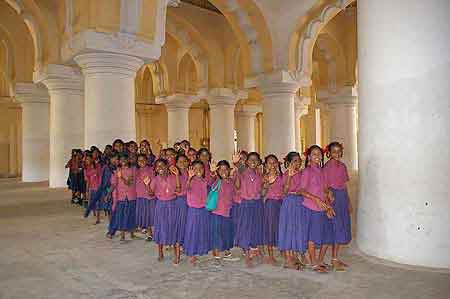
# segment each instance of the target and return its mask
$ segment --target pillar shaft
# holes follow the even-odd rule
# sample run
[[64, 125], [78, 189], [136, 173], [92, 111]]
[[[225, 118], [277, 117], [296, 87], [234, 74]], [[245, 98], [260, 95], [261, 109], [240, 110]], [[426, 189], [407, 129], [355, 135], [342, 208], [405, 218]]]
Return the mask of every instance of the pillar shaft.
[[49, 185], [52, 188], [58, 188], [65, 187], [68, 174], [68, 170], [64, 166], [70, 158], [72, 148], [84, 148], [84, 99], [83, 86], [84, 82], [81, 73], [75, 68], [59, 65], [48, 65], [45, 69], [40, 72], [34, 73], [35, 81], [40, 82], [47, 86], [50, 97], [50, 154]]
[[49, 176], [49, 96], [45, 87], [39, 87], [32, 83], [16, 83], [16, 98], [22, 105], [22, 182], [36, 182], [48, 180]]
[[262, 111], [262, 108], [258, 106], [245, 105], [244, 104], [236, 114], [236, 120], [237, 142], [237, 147], [241, 150], [245, 150], [249, 152], [256, 151], [256, 135], [255, 137], [256, 129], [256, 114]]
[[308, 97], [297, 97], [295, 101], [295, 133], [296, 151], [301, 153], [303, 152], [302, 145], [301, 127], [300, 124], [301, 117], [308, 114], [308, 107], [310, 104], [310, 98]]
[[117, 138], [127, 141], [136, 139], [135, 106], [135, 78], [136, 72], [144, 62], [140, 59], [135, 57], [121, 54], [103, 53], [98, 52], [78, 55], [74, 59], [81, 66], [85, 79], [85, 132], [84, 143], [86, 147], [96, 145], [102, 148]]
[[450, 268], [450, 228], [448, 188], [450, 173], [450, 111], [449, 107], [450, 89], [450, 21], [448, 17], [450, 2], [446, 0], [421, 1], [359, 0], [358, 4], [359, 126], [358, 145], [360, 176], [357, 241], [359, 248], [367, 254], [402, 263], [435, 267]]

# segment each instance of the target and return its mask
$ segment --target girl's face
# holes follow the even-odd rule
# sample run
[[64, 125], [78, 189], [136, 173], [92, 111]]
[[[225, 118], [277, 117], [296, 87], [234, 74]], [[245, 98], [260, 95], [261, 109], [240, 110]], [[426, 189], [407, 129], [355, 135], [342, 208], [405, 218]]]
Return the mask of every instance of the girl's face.
[[295, 170], [299, 170], [301, 167], [301, 160], [300, 156], [296, 155], [297, 156], [294, 156], [290, 163], [291, 166], [292, 164]]
[[204, 173], [204, 166], [198, 163], [196, 163], [193, 167], [195, 175], [195, 176], [200, 177], [202, 177]]
[[252, 169], [256, 169], [259, 166], [260, 162], [259, 158], [255, 155], [252, 155], [248, 157], [246, 163], [248, 167]]
[[172, 161], [176, 159], [176, 152], [171, 150], [166, 150], [166, 155], [167, 159]]
[[316, 164], [320, 164], [322, 159], [322, 153], [320, 149], [316, 148], [314, 148], [311, 152], [309, 156], [310, 161]]
[[113, 145], [115, 146], [113, 146], [115, 151], [120, 153], [123, 152], [123, 147], [124, 147], [122, 143], [118, 142]]
[[275, 171], [278, 169], [279, 162], [278, 161], [278, 160], [272, 157], [269, 157], [267, 160], [266, 165], [266, 169], [268, 172]]
[[203, 162], [204, 164], [208, 164], [210, 159], [210, 155], [209, 152], [205, 151], [202, 151], [199, 156], [199, 160]]
[[339, 160], [342, 156], [342, 148], [339, 146], [333, 146], [331, 149], [330, 155], [332, 156], [330, 157], [336, 160]]
[[92, 154], [93, 160], [97, 160], [99, 156], [100, 156], [98, 151], [96, 150], [94, 150]]
[[239, 164], [240, 162], [240, 164], [245, 165], [247, 159], [247, 155], [245, 153], [241, 153], [240, 156]]
[[188, 154], [187, 154], [190, 161], [194, 161], [196, 158], [197, 152], [194, 150], [192, 149], [188, 151]]
[[135, 143], [131, 143], [128, 145], [128, 149], [130, 153], [137, 153], [137, 145]]
[[228, 178], [230, 174], [230, 168], [226, 165], [220, 165], [217, 170], [219, 176], [224, 179]]
[[83, 157], [83, 154], [80, 152], [78, 152], [76, 156], [80, 161]]
[[181, 170], [184, 170], [188, 168], [189, 164], [189, 160], [184, 157], [185, 156], [180, 156], [178, 159], [176, 166]]
[[140, 168], [144, 168], [146, 166], [147, 162], [145, 158], [146, 157], [140, 156], [139, 155], [137, 162], [137, 163]]
[[120, 163], [121, 167], [128, 167], [128, 162], [129, 162], [128, 158], [124, 157], [121, 157], [120, 159]]
[[119, 165], [119, 159], [116, 157], [111, 157], [110, 160], [111, 165], [115, 166], [113, 167], [118, 167]]
[[160, 161], [156, 163], [155, 168], [158, 175], [162, 175], [163, 176], [167, 175], [168, 170], [168, 166], [163, 162]]
[[148, 148], [149, 150], [149, 148], [145, 142], [140, 144], [140, 148], [139, 149], [140, 153], [145, 154], [147, 155], [149, 152]]
[[85, 162], [86, 166], [91, 166], [93, 163], [92, 157], [88, 156], [85, 158]]

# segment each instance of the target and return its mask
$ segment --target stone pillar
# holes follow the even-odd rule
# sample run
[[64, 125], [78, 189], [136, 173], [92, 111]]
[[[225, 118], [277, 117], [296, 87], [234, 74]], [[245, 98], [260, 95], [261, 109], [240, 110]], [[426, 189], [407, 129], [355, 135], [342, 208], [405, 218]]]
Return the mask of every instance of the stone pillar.
[[237, 141], [237, 145], [239, 150], [245, 150], [249, 152], [256, 151], [256, 135], [255, 137], [256, 129], [255, 127], [256, 123], [256, 114], [263, 111], [260, 106], [252, 105], [243, 105], [236, 113], [236, 121]]
[[180, 94], [176, 94], [169, 96], [156, 99], [157, 103], [165, 105], [168, 115], [168, 143], [171, 148], [174, 143], [184, 140], [189, 140], [189, 110], [192, 104], [200, 99], [197, 95]]
[[446, 0], [421, 1], [359, 0], [358, 4], [359, 126], [358, 145], [360, 177], [358, 213], [357, 242], [360, 249], [367, 254], [401, 263], [443, 268], [450, 268], [450, 219], [448, 215], [450, 208], [449, 192], [450, 164], [450, 110], [449, 106], [450, 92], [450, 21], [448, 17], [450, 2]]
[[210, 109], [210, 122], [211, 126], [210, 131], [210, 150], [213, 154], [213, 158], [217, 161], [225, 159], [226, 160], [230, 160], [234, 151], [234, 110], [236, 102], [240, 99], [246, 97], [245, 93], [239, 92], [233, 92], [233, 90], [225, 88], [215, 88], [209, 91], [208, 102]]
[[101, 148], [108, 144], [111, 144], [117, 137], [127, 141], [136, 139], [135, 106], [135, 76], [137, 71], [145, 62], [137, 57], [120, 54], [95, 52], [97, 53], [80, 54], [74, 58], [81, 68], [85, 78], [85, 129], [84, 144], [86, 148], [95, 145]]
[[22, 182], [38, 182], [48, 180], [49, 176], [49, 95], [46, 88], [32, 83], [16, 83], [16, 98], [22, 105], [22, 170]]
[[264, 155], [270, 154], [274, 154], [280, 158], [284, 157], [289, 152], [295, 150], [296, 146], [295, 139], [295, 129], [296, 125], [295, 116], [295, 107], [294, 103], [297, 91], [301, 85], [298, 79], [293, 77], [292, 73], [285, 71], [277, 71], [262, 78], [259, 86], [263, 96], [263, 139]]
[[296, 97], [295, 102], [295, 135], [296, 147], [296, 151], [302, 153], [302, 151], [303, 153], [301, 139], [302, 141], [301, 130], [300, 121], [302, 116], [304, 116], [308, 114], [308, 108], [311, 102], [311, 101], [310, 97]]
[[345, 87], [336, 94], [331, 94], [327, 92], [318, 92], [318, 96], [321, 103], [327, 105], [330, 123], [330, 142], [337, 141], [343, 144], [344, 148], [344, 155], [343, 160], [346, 164], [349, 171], [355, 171], [358, 169], [357, 164], [358, 155], [357, 150], [357, 94], [355, 89], [351, 87]]
[[69, 171], [64, 166], [70, 158], [72, 148], [84, 148], [84, 96], [83, 89], [84, 80], [79, 70], [71, 67], [60, 65], [47, 65], [44, 69], [34, 74], [34, 78], [35, 82], [41, 82], [47, 86], [50, 97], [50, 155], [49, 184], [50, 188], [59, 188], [66, 187], [66, 182]]
[[21, 110], [20, 106], [16, 103], [11, 103], [9, 107], [8, 106], [8, 111], [12, 117], [9, 128], [9, 166], [8, 177], [18, 177], [20, 174], [20, 166], [21, 154], [19, 153], [20, 147], [19, 148], [20, 130], [20, 116]]

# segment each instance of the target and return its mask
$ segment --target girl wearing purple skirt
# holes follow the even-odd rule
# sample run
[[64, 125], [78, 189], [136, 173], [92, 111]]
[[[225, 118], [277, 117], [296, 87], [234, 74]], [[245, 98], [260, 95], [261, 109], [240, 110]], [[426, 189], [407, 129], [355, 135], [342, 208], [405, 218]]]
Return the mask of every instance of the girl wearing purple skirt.
[[115, 196], [113, 196], [112, 216], [110, 226], [110, 234], [113, 235], [115, 231], [120, 231], [121, 235], [121, 241], [125, 240], [125, 232], [129, 232], [131, 237], [134, 238], [134, 232], [136, 228], [136, 187], [135, 183], [136, 175], [136, 169], [129, 166], [128, 154], [121, 154], [120, 159], [120, 166], [111, 177], [111, 186], [114, 190]]
[[[240, 191], [240, 195], [242, 200], [239, 206], [239, 216], [237, 226], [237, 230], [235, 233], [235, 245], [241, 248], [245, 251], [245, 260], [248, 267], [252, 267], [252, 257], [250, 254], [250, 249], [253, 248], [257, 249], [263, 245], [263, 221], [264, 205], [261, 198], [262, 186], [262, 176], [258, 168], [261, 163], [260, 155], [254, 151], [248, 154], [246, 162], [246, 169], [241, 173], [237, 175], [236, 186]], [[233, 155], [233, 162], [237, 162], [240, 158], [240, 154]]]
[[264, 173], [263, 180], [262, 195], [265, 199], [264, 208], [263, 233], [263, 242], [267, 249], [268, 255], [265, 259], [266, 262], [272, 265], [276, 263], [273, 252], [273, 247], [278, 245], [278, 235], [280, 212], [283, 196], [283, 179], [281, 175], [281, 170], [279, 162], [275, 155], [269, 155], [265, 158], [264, 165]]
[[86, 184], [87, 195], [89, 201], [88, 206], [85, 211], [84, 216], [86, 219], [92, 210], [96, 212], [96, 220], [95, 224], [100, 224], [101, 199], [101, 192], [100, 188], [102, 173], [102, 169], [99, 163], [98, 164], [94, 162], [92, 154], [89, 153], [86, 157], [85, 162], [85, 166], [84, 177]]
[[180, 219], [176, 216], [179, 214], [176, 202], [177, 192], [180, 192], [181, 188], [178, 169], [173, 166], [169, 168], [168, 160], [163, 159], [158, 159], [155, 163], [155, 169], [156, 175], [150, 183], [150, 194], [156, 196], [157, 201], [155, 211], [154, 234], [153, 236], [154, 240], [158, 245], [159, 256], [158, 261], [164, 261], [164, 246], [174, 246], [174, 264], [179, 264], [180, 260], [180, 244], [177, 240], [176, 229], [179, 225]]
[[208, 183], [204, 176], [204, 166], [202, 162], [198, 160], [194, 161], [189, 169], [189, 177], [187, 185], [187, 201], [188, 209], [186, 221], [186, 227], [184, 239], [184, 252], [189, 258], [191, 264], [195, 265], [198, 256], [205, 255], [209, 252], [211, 243], [210, 238], [209, 214], [205, 207], [207, 195]]
[[187, 185], [189, 177], [188, 175], [189, 159], [183, 154], [181, 154], [176, 157], [176, 165], [179, 171], [180, 183], [181, 188], [179, 193], [177, 193], [177, 197], [176, 202], [178, 207], [177, 212], [179, 213], [176, 218], [179, 218], [178, 225], [176, 228], [176, 238], [177, 242], [181, 245], [184, 243], [185, 227], [188, 207], [187, 202]]
[[211, 154], [208, 149], [204, 148], [200, 148], [198, 152], [197, 153], [197, 159], [201, 161], [203, 163], [205, 170], [204, 169], [205, 178], [209, 180], [211, 173], [210, 165], [211, 159]]
[[287, 169], [283, 176], [283, 189], [284, 197], [280, 212], [279, 232], [278, 241], [278, 247], [283, 253], [285, 261], [284, 262], [285, 267], [292, 269], [299, 270], [301, 263], [297, 258], [297, 254], [303, 254], [306, 250], [306, 245], [303, 238], [302, 222], [303, 214], [303, 197], [299, 195], [301, 178], [301, 158], [299, 152], [290, 152], [285, 158], [285, 166]]
[[[233, 221], [231, 217], [231, 209], [233, 201], [233, 198], [236, 192], [235, 185], [235, 181], [232, 177], [230, 165], [227, 161], [223, 160], [217, 164], [217, 175], [212, 182], [212, 186], [214, 186], [220, 182], [220, 188], [218, 192], [218, 197], [217, 208], [210, 213], [211, 237], [211, 245], [213, 256], [216, 258], [220, 258], [220, 252], [224, 252], [224, 258], [231, 260], [231, 253], [230, 251], [233, 246], [234, 232], [233, 225]], [[211, 168], [214, 177], [214, 171], [216, 167], [213, 164]]]
[[[306, 156], [305, 168], [302, 172], [300, 184], [300, 193], [304, 198], [303, 204], [304, 210], [304, 214], [302, 218], [302, 230], [305, 243], [307, 243], [310, 260], [313, 265], [313, 270], [320, 273], [328, 273], [326, 265], [323, 264], [323, 259], [326, 252], [324, 245], [329, 245], [333, 244], [334, 238], [332, 220], [335, 214], [333, 209], [330, 205], [332, 196], [326, 183], [325, 175], [322, 168], [323, 162], [323, 151], [319, 146], [314, 145], [307, 149]], [[319, 258], [316, 255], [316, 246], [320, 246]]]
[[136, 182], [136, 191], [137, 195], [136, 206], [136, 221], [137, 227], [141, 228], [146, 230], [147, 234], [147, 241], [152, 241], [153, 237], [153, 232], [152, 228], [154, 224], [155, 211], [156, 201], [154, 197], [150, 196], [149, 189], [149, 185], [151, 181], [154, 176], [154, 171], [152, 167], [148, 166], [147, 161], [147, 156], [144, 154], [139, 154], [137, 159]]
[[332, 258], [331, 263], [335, 270], [342, 271], [349, 266], [339, 259], [339, 252], [340, 246], [348, 244], [352, 240], [350, 215], [352, 209], [347, 190], [347, 183], [349, 180], [347, 169], [344, 163], [340, 160], [343, 155], [343, 146], [337, 142], [332, 142], [327, 147], [327, 156], [331, 159], [324, 165], [324, 171], [327, 184], [333, 194], [334, 201], [332, 202], [332, 206], [336, 214], [337, 215], [333, 218], [334, 242], [335, 242], [332, 247]]

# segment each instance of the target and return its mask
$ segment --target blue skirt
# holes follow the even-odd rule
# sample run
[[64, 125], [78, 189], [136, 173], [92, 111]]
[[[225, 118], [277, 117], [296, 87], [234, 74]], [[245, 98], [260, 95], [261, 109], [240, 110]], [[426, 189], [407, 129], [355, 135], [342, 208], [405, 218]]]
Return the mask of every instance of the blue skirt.
[[197, 208], [189, 207], [187, 212], [186, 231], [185, 231], [183, 248], [186, 255], [189, 256], [205, 255], [209, 252], [211, 245], [210, 235], [209, 212], [204, 208]]
[[303, 197], [296, 195], [289, 195], [284, 198], [280, 211], [280, 216], [278, 232], [278, 248], [283, 251], [290, 250], [302, 253], [306, 251], [307, 245], [304, 236], [304, 229], [302, 222], [305, 213], [303, 205]]
[[334, 239], [335, 243], [340, 244], [348, 244], [352, 239], [351, 220], [349, 210], [349, 199], [348, 194], [346, 189], [340, 190], [335, 189], [331, 189], [333, 193], [335, 200], [332, 205], [336, 215], [332, 220], [334, 233]]
[[174, 198], [173, 200], [165, 201], [157, 200], [155, 210], [155, 218], [154, 227], [153, 238], [156, 243], [160, 245], [174, 245], [177, 243], [176, 228], [179, 224], [180, 219], [177, 218], [178, 210], [177, 212], [178, 207]]
[[113, 211], [111, 222], [109, 226], [109, 232], [122, 231], [134, 231], [136, 228], [136, 217], [135, 213], [136, 209], [136, 200], [129, 201], [128, 200], [124, 201], [119, 201], [114, 212]]
[[210, 229], [211, 237], [211, 249], [222, 251], [230, 250], [233, 246], [233, 222], [231, 218], [218, 215], [210, 213], [210, 221], [211, 231]]
[[84, 217], [88, 217], [91, 211], [97, 210], [97, 211], [101, 209], [102, 205], [100, 201], [101, 201], [101, 198], [102, 194], [101, 190], [91, 190], [89, 193], [89, 198], [90, 196], [89, 202], [85, 210]]
[[141, 228], [145, 228], [152, 227], [154, 224], [155, 211], [156, 201], [155, 199], [139, 198], [137, 198], [136, 203], [136, 221], [137, 227]]
[[238, 222], [237, 224], [234, 241], [235, 245], [245, 250], [259, 246], [263, 245], [263, 226], [264, 206], [262, 200], [258, 199], [253, 200], [244, 200], [240, 203], [239, 208]]
[[329, 219], [324, 211], [315, 211], [308, 208], [304, 206], [305, 216], [303, 219], [302, 225], [304, 225], [305, 232], [304, 236], [305, 238], [305, 242], [312, 242], [316, 245], [329, 245], [334, 243], [334, 237], [333, 224], [332, 219]]
[[187, 213], [188, 209], [186, 196], [178, 196], [176, 199], [177, 210], [177, 214], [176, 217], [179, 218], [178, 224], [176, 228], [176, 241], [181, 244], [185, 243], [184, 242], [185, 229]]
[[278, 234], [280, 213], [280, 209], [282, 204], [282, 200], [267, 199], [265, 202], [264, 207], [263, 230], [263, 241], [264, 245], [272, 246], [276, 246], [278, 243]]
[[240, 204], [238, 203], [233, 202], [232, 206], [230, 210], [230, 215], [232, 220], [233, 226], [233, 235], [234, 237], [237, 230], [237, 226], [239, 217], [239, 210]]

